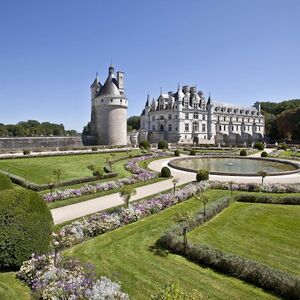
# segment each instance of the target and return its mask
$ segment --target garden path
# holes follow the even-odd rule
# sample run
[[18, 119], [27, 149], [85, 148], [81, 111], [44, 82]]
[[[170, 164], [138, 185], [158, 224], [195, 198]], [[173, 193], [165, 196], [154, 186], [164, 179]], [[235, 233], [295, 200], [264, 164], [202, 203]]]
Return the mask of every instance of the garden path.
[[[58, 208], [52, 209], [51, 211], [55, 224], [59, 224], [68, 221], [103, 210], [108, 209], [123, 204], [122, 200], [118, 193], [108, 195]], [[131, 201], [135, 201], [172, 188], [173, 186], [172, 179], [166, 180], [136, 188], [137, 194], [131, 198]], [[261, 183], [261, 177], [233, 176], [228, 176], [210, 175], [210, 180], [227, 181], [232, 181], [244, 183], [256, 182]], [[300, 183], [300, 173], [281, 176], [271, 176], [265, 178], [264, 182], [269, 183], [284, 183], [288, 184], [293, 183]], [[179, 185], [194, 181], [195, 179], [195, 174], [171, 168], [172, 176], [179, 178]], [[149, 164], [149, 168], [156, 171], [160, 171], [162, 167], [167, 165], [170, 160], [175, 158], [164, 158], [166, 159], [155, 160]], [[260, 157], [261, 152], [251, 155], [255, 157]], [[266, 149], [267, 152], [270, 152], [274, 149]]]

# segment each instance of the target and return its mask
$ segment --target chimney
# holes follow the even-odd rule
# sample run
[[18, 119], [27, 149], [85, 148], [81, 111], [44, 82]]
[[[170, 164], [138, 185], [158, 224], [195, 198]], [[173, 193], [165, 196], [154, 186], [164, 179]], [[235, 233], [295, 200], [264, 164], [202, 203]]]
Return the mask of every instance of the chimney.
[[124, 72], [118, 71], [117, 74], [117, 79], [120, 92], [123, 92], [124, 94]]

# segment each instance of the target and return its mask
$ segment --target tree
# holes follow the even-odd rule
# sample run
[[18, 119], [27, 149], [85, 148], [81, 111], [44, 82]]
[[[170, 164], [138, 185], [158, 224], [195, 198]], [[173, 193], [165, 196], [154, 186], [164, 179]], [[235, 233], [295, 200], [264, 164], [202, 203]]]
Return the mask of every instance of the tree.
[[264, 170], [260, 170], [262, 171], [258, 171], [257, 174], [262, 177], [262, 186], [264, 183], [264, 178], [270, 174], [266, 171]]
[[132, 130], [135, 130], [133, 129], [138, 130], [140, 127], [140, 117], [138, 116], [133, 116], [129, 118], [128, 117], [127, 124], [127, 125], [131, 127]]
[[206, 195], [202, 193], [198, 192], [199, 193], [194, 193], [194, 196], [195, 198], [203, 203], [204, 211], [203, 210], [203, 215], [206, 216], [206, 205], [209, 201], [209, 197]]
[[175, 196], [176, 188], [177, 183], [178, 185], [179, 179], [180, 178], [175, 177], [172, 179], [173, 187], [173, 191]]
[[233, 196], [233, 188], [234, 182], [232, 181], [227, 182], [229, 183], [230, 187], [231, 195], [231, 199]]
[[179, 223], [182, 227], [183, 244], [185, 254], [187, 251], [188, 242], [187, 239], [187, 233], [188, 229], [191, 225], [192, 221], [191, 215], [188, 212], [184, 211], [178, 211], [174, 218], [173, 218], [175, 222]]
[[122, 187], [119, 193], [120, 196], [123, 200], [126, 208], [129, 208], [130, 198], [134, 195], [136, 194], [136, 189], [129, 185], [127, 185]]
[[53, 174], [56, 178], [57, 185], [58, 184], [60, 183], [61, 176], [62, 176], [64, 172], [63, 169], [59, 168], [58, 168], [54, 170], [53, 169]]

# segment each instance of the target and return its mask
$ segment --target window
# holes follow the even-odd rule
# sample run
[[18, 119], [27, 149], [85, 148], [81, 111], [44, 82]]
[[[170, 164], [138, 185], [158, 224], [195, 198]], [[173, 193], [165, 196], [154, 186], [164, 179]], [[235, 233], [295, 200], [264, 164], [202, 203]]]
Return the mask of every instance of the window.
[[202, 120], [205, 120], [206, 119], [205, 115], [202, 115]]
[[202, 132], [205, 132], [206, 130], [206, 125], [204, 124], [202, 124]]
[[232, 122], [232, 117], [230, 117], [230, 122]]
[[224, 132], [226, 129], [226, 125], [224, 125]]
[[225, 115], [223, 119], [224, 119], [225, 122], [226, 120], [226, 116]]
[[206, 135], [204, 135], [204, 139], [206, 139]]
[[189, 114], [187, 113], [185, 113], [185, 119], [189, 119]]
[[155, 121], [155, 116], [152, 116], [152, 121]]
[[193, 118], [196, 119], [198, 119], [199, 115], [198, 112], [194, 112], [193, 114]]
[[185, 101], [184, 106], [187, 110], [189, 108], [189, 104], [190, 103], [186, 102]]
[[179, 129], [176, 127], [175, 130], [176, 131]]
[[237, 116], [236, 118], [236, 122], [240, 121], [239, 120]]
[[238, 132], [238, 126], [237, 124], [236, 129]]
[[218, 116], [218, 122], [220, 122], [220, 116]]
[[221, 131], [222, 130], [222, 126], [220, 124], [219, 126], [219, 130]]
[[155, 131], [155, 125], [152, 125], [152, 130]]
[[172, 131], [172, 125], [170, 123], [168, 126], [168, 130], [171, 131]]
[[177, 119], [177, 115], [175, 115], [175, 119]]
[[189, 124], [187, 123], [185, 123], [185, 132], [188, 132], [189, 130]]
[[248, 118], [248, 123], [250, 123], [250, 118]]
[[198, 131], [198, 122], [193, 122], [193, 131]]
[[172, 120], [172, 115], [170, 113], [168, 116], [169, 121], [171, 118]]
[[198, 104], [197, 103], [193, 103], [193, 109], [197, 109], [198, 108]]

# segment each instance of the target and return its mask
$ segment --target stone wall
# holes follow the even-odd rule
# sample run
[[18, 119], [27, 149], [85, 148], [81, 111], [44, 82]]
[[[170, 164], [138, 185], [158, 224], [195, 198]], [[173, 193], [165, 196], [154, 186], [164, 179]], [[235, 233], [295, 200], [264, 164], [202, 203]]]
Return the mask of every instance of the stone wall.
[[83, 147], [82, 139], [79, 135], [78, 137], [28, 137], [6, 138], [0, 138], [0, 150], [13, 149], [35, 149], [45, 148], [68, 147]]

